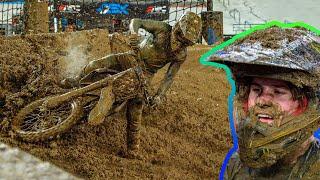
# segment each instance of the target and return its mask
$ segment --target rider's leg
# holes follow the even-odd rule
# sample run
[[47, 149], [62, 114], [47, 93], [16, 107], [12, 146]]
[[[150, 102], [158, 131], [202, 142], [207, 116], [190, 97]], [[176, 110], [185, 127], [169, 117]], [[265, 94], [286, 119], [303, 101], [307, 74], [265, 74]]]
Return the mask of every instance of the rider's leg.
[[84, 67], [80, 75], [80, 77], [83, 77], [88, 74], [92, 72], [97, 69], [104, 68], [122, 71], [130, 68], [135, 66], [136, 64], [136, 62], [135, 57], [133, 53], [129, 51], [130, 52], [119, 53], [115, 54], [111, 54], [103, 58], [92, 61]]
[[104, 68], [112, 69], [117, 70], [121, 70], [120, 67], [118, 59], [121, 55], [122, 54], [111, 54], [107, 56], [90, 62], [83, 68], [79, 75], [74, 78], [67, 78], [62, 81], [61, 84], [63, 87], [70, 88], [75, 86], [78, 85], [80, 79], [84, 77], [90, 73], [97, 69]]
[[95, 70], [102, 68], [115, 69], [113, 70], [119, 69], [118, 61], [117, 59], [119, 55], [120, 54], [111, 54], [107, 56], [100, 59], [94, 60], [88, 63], [82, 70], [79, 76], [81, 78], [87, 75]]
[[[127, 108], [127, 114], [126, 112], [127, 120], [127, 149], [128, 157], [131, 158], [141, 158], [141, 156], [139, 156], [140, 136], [140, 130], [141, 126], [142, 116], [143, 109], [145, 105], [145, 98], [141, 96], [137, 96], [137, 97], [128, 101]], [[145, 72], [146, 87], [144, 88], [149, 88], [152, 80], [153, 74]]]
[[144, 105], [144, 101], [143, 98], [136, 98], [128, 101], [127, 115], [127, 147], [128, 157], [131, 158], [135, 158], [139, 157], [138, 151], [139, 153], [140, 139], [140, 133], [141, 123], [142, 113]]

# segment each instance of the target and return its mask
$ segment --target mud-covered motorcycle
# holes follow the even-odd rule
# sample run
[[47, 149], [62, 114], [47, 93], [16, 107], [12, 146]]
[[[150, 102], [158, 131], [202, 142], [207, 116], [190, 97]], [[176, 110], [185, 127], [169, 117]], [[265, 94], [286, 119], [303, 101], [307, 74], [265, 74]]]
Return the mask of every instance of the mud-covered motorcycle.
[[[98, 121], [105, 117], [121, 110], [125, 105], [127, 101], [138, 96], [142, 96], [148, 99], [143, 72], [140, 66], [137, 66], [121, 72], [117, 72], [107, 69], [98, 69], [81, 79], [79, 82], [78, 88], [75, 88], [68, 92], [63, 94], [50, 97], [46, 97], [32, 102], [19, 111], [13, 120], [12, 127], [18, 139], [29, 142], [43, 141], [49, 139], [69, 130], [74, 125], [84, 116], [85, 112], [90, 112], [88, 116], [89, 121], [93, 119], [99, 119]], [[111, 97], [111, 90], [113, 94], [117, 94], [120, 96]], [[115, 98], [112, 102], [112, 98]]]

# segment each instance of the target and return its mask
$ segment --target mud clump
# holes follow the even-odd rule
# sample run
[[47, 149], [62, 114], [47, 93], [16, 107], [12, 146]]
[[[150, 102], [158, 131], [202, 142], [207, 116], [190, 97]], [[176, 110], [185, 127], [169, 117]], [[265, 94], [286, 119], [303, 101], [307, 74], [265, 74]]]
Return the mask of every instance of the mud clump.
[[[246, 39], [241, 39], [237, 40], [235, 44], [239, 44], [246, 43], [253, 44], [256, 42], [261, 42], [261, 46], [265, 48], [276, 49], [280, 48], [282, 44], [278, 44], [279, 42], [284, 40], [287, 39], [289, 44], [291, 42], [295, 39], [296, 36], [303, 35], [301, 31], [301, 34], [298, 34], [300, 33], [292, 30], [294, 29], [288, 29], [276, 27], [272, 27], [263, 31], [257, 31], [246, 37], [244, 38]], [[299, 28], [302, 29], [304, 28]]]

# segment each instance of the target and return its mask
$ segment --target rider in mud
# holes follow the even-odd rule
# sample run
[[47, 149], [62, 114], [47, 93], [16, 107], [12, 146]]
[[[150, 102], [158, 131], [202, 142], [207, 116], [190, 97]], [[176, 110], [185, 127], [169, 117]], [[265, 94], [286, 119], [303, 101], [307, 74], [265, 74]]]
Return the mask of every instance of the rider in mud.
[[239, 149], [229, 160], [226, 172], [223, 179], [300, 179], [305, 176], [310, 177], [310, 170], [320, 158], [319, 141], [312, 133], [320, 127], [319, 98], [318, 94], [319, 90], [320, 64], [320, 37], [304, 29], [300, 28], [284, 29], [273, 27], [268, 29], [256, 32], [242, 39], [211, 56], [210, 60], [225, 64], [231, 68], [236, 83], [237, 91], [234, 101], [234, 119], [239, 142]]
[[[130, 25], [131, 34], [137, 34], [140, 27], [141, 28], [152, 34], [153, 38], [146, 39], [139, 44], [139, 58], [136, 58], [137, 54], [132, 51], [110, 55], [104, 58], [90, 62], [89, 64], [85, 66], [81, 74], [77, 79], [79, 79], [99, 68], [115, 69], [121, 71], [138, 64], [144, 68], [144, 74], [149, 84], [155, 73], [166, 65], [170, 64], [166, 74], [156, 94], [152, 99], [150, 103], [155, 105], [160, 104], [163, 100], [167, 91], [170, 87], [180, 67], [186, 59], [187, 53], [187, 47], [196, 43], [200, 36], [201, 30], [201, 20], [199, 16], [192, 12], [186, 12], [173, 27], [164, 22], [151, 20], [132, 19]], [[139, 134], [143, 107], [146, 102], [143, 97], [138, 97], [128, 102], [127, 115], [128, 126], [127, 131], [127, 135], [128, 157], [136, 157], [138, 153], [140, 141]], [[88, 122], [92, 124], [98, 124], [102, 122]]]

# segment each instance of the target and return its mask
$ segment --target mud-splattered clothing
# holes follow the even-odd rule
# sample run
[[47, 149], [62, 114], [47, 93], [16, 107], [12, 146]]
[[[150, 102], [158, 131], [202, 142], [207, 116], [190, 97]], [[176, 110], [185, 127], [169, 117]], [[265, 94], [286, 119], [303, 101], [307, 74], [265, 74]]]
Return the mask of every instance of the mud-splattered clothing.
[[164, 78], [159, 88], [158, 87], [157, 95], [163, 96], [172, 84], [174, 76], [175, 76], [183, 62], [186, 60], [187, 52], [186, 47], [181, 47], [174, 51], [172, 49], [171, 45], [174, 44], [172, 36], [172, 27], [164, 22], [138, 19], [134, 19], [132, 24], [135, 32], [138, 32], [138, 28], [142, 28], [152, 34], [153, 38], [146, 38], [140, 45], [141, 59], [145, 66], [146, 71], [150, 73], [151, 78], [158, 70], [162, 68], [169, 63], [171, 63]]
[[[149, 85], [152, 78], [157, 71], [169, 63], [170, 65], [163, 81], [157, 91], [157, 95], [162, 96], [164, 95], [171, 85], [174, 77], [178, 71], [181, 65], [186, 59], [187, 52], [185, 47], [178, 48], [176, 51], [172, 51], [171, 44], [171, 35], [172, 27], [164, 22], [148, 20], [134, 19], [133, 28], [137, 33], [139, 28], [142, 28], [152, 34], [153, 38], [145, 38], [140, 44], [140, 59], [136, 59], [133, 51], [124, 52], [110, 55], [104, 58], [90, 62], [84, 69], [84, 74], [87, 74], [96, 69], [103, 68], [115, 69], [122, 71], [127, 69], [137, 64], [138, 63], [144, 69], [147, 80], [147, 85]], [[140, 131], [142, 112], [145, 101], [144, 97], [137, 97], [128, 101], [127, 112], [127, 143], [128, 151], [135, 151], [139, 148], [140, 135]], [[118, 39], [117, 46], [126, 45], [125, 39], [122, 44]], [[119, 48], [115, 47], [115, 49], [121, 49], [121, 47]], [[110, 43], [113, 43], [112, 38]]]
[[[224, 180], [246, 180], [257, 179], [261, 180], [268, 179], [282, 179], [291, 180], [302, 179], [304, 176], [315, 163], [319, 163], [320, 159], [320, 146], [319, 142], [313, 142], [310, 147], [298, 160], [294, 165], [290, 166], [280, 165], [282, 164], [278, 163], [268, 168], [259, 169], [255, 169], [247, 167], [241, 163], [238, 153], [233, 154], [228, 164], [226, 172], [224, 174]], [[320, 179], [320, 175], [319, 174], [312, 178], [316, 179]]]
[[[171, 85], [173, 78], [179, 69], [181, 64], [185, 61], [187, 53], [186, 52], [186, 48], [182, 48], [177, 51], [173, 52], [171, 48], [171, 26], [163, 22], [157, 21], [148, 20], [134, 19], [132, 24], [135, 32], [138, 32], [139, 27], [144, 29], [153, 35], [153, 38], [147, 38], [143, 40], [140, 45], [140, 60], [144, 67], [146, 71], [146, 76], [148, 76], [148, 84], [149, 84], [153, 76], [159, 69], [163, 68], [166, 64], [170, 63], [170, 66], [163, 81], [158, 90], [157, 95], [164, 95]], [[140, 134], [139, 129], [141, 125], [141, 120], [143, 107], [145, 102], [144, 102], [143, 98], [138, 98], [131, 100], [128, 105], [127, 117], [128, 119], [128, 148], [134, 151], [139, 148]]]
[[[158, 94], [164, 95], [171, 85], [173, 78], [179, 69], [182, 63], [186, 60], [187, 52], [186, 47], [182, 47], [175, 51], [172, 51], [171, 46], [171, 35], [172, 27], [164, 22], [148, 20], [134, 19], [133, 25], [136, 33], [140, 27], [152, 34], [153, 38], [148, 37], [141, 42], [140, 47], [140, 52], [141, 56], [140, 63], [145, 68], [147, 76], [151, 78], [158, 70], [162, 68], [166, 65], [170, 63], [170, 65], [164, 80], [159, 89], [157, 93]], [[122, 71], [129, 68], [136, 63], [132, 52], [128, 51], [129, 52], [124, 52], [115, 54], [111, 54], [101, 59], [90, 62], [84, 69], [84, 74], [90, 73], [92, 71], [99, 68], [108, 68], [112, 69], [115, 68]]]
[[156, 73], [160, 69], [166, 65], [166, 64], [175, 62], [179, 63], [183, 63], [186, 58], [186, 48], [183, 48], [176, 52], [172, 52], [171, 47], [171, 33], [172, 27], [166, 23], [158, 21], [134, 19], [133, 28], [136, 33], [140, 27], [144, 29], [153, 35], [153, 38], [149, 37], [144, 40], [140, 45], [141, 53], [141, 58], [145, 64], [146, 69], [151, 73]]

